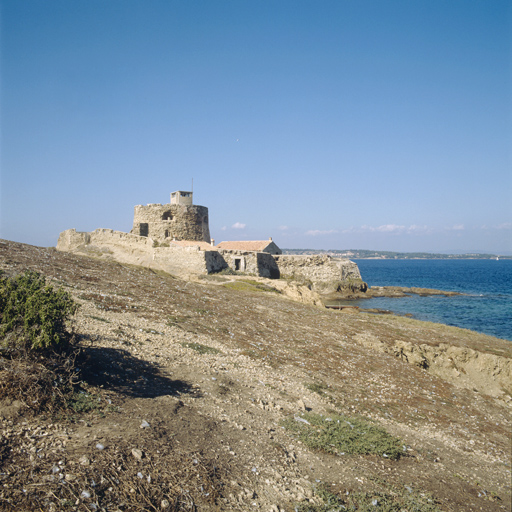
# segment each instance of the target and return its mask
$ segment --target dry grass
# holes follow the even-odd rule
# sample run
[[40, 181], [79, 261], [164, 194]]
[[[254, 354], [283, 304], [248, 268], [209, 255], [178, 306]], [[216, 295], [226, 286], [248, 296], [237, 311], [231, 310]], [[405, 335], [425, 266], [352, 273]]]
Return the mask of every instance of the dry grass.
[[[18, 453], [5, 457], [2, 463], [3, 469], [0, 475], [0, 510], [47, 510], [51, 511], [82, 510], [121, 510], [139, 511], [148, 510], [195, 511], [199, 505], [215, 503], [221, 489], [221, 475], [215, 465], [201, 459], [199, 454], [183, 453], [169, 442], [161, 443], [161, 449], [148, 455], [143, 452], [140, 461], [127, 446], [107, 447], [84, 454], [78, 463], [72, 464], [64, 461], [58, 456], [40, 459], [35, 456], [29, 468], [25, 462], [26, 454]], [[9, 444], [3, 444], [2, 453], [9, 453]]]
[[66, 409], [68, 401], [72, 395], [78, 379], [78, 375], [75, 371], [75, 361], [79, 351], [75, 350], [64, 354], [58, 354], [37, 360], [23, 359], [8, 359], [0, 356], [0, 400], [15, 401], [21, 402], [26, 408], [34, 413], [45, 411], [56, 411]]

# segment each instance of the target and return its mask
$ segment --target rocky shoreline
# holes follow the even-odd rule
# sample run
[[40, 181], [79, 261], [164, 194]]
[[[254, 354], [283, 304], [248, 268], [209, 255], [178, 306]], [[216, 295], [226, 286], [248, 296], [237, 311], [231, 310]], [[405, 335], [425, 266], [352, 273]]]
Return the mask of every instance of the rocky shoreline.
[[416, 287], [388, 286], [369, 286], [365, 292], [354, 291], [356, 292], [349, 291], [338, 293], [327, 294], [322, 296], [324, 303], [331, 301], [342, 300], [346, 300], [369, 299], [379, 297], [398, 298], [410, 295], [429, 296], [444, 296], [448, 297], [452, 296], [463, 295], [462, 293], [458, 292]]
[[447, 296], [445, 297], [463, 295], [462, 293], [451, 291], [447, 291], [427, 288], [413, 287], [387, 286], [370, 286], [366, 295], [367, 298], [384, 297], [404, 297], [412, 294], [422, 296]]

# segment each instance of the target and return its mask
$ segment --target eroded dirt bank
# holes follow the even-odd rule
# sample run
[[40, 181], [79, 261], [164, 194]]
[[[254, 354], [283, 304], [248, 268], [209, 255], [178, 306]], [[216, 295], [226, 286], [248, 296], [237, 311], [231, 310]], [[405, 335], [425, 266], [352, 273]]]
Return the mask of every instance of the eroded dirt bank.
[[[219, 283], [192, 283], [142, 269], [4, 241], [0, 245], [0, 267], [9, 271], [38, 270], [70, 290], [81, 305], [73, 324], [92, 363], [83, 374], [87, 391], [113, 407], [102, 414], [92, 412], [77, 418], [29, 417], [23, 403], [3, 406], [0, 507], [12, 511], [26, 492], [39, 493], [43, 510], [90, 510], [101, 478], [126, 484], [126, 502], [117, 504], [118, 510], [131, 510], [127, 504], [135, 496], [148, 511], [154, 496], [156, 509], [165, 506], [158, 491], [182, 481], [183, 501], [194, 499], [199, 510], [293, 510], [298, 504], [315, 499], [312, 489], [321, 482], [339, 496], [365, 491], [391, 494], [404, 489], [431, 494], [443, 511], [510, 510], [510, 387], [487, 372], [481, 382], [492, 382], [493, 389], [453, 385], [454, 378], [479, 380], [461, 370], [460, 358], [452, 356], [455, 349], [479, 354], [478, 358], [498, 357], [505, 362], [511, 358], [511, 343], [464, 330], [395, 317], [348, 314], [293, 302], [272, 291], [239, 291]], [[281, 421], [306, 409], [328, 415], [336, 412], [369, 418], [403, 441], [405, 454], [396, 461], [376, 456], [344, 456], [312, 451], [282, 428]], [[429, 350], [452, 357], [455, 365], [445, 371], [462, 374], [449, 380], [425, 370], [414, 354], [430, 354]], [[64, 479], [77, 496], [64, 506], [50, 495]], [[507, 371], [502, 364], [498, 376]]]

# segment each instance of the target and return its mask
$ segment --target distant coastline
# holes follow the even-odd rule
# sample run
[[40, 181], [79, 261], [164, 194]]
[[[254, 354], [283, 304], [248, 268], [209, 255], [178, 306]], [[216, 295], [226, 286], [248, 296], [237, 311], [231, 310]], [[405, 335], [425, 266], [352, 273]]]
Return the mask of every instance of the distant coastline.
[[445, 254], [441, 253], [413, 252], [410, 253], [406, 252], [359, 250], [352, 249], [348, 250], [326, 250], [304, 249], [282, 249], [283, 254], [294, 255], [317, 254], [327, 254], [336, 257], [355, 259], [444, 259], [448, 260], [461, 259], [512, 259], [512, 255], [507, 255], [484, 253]]

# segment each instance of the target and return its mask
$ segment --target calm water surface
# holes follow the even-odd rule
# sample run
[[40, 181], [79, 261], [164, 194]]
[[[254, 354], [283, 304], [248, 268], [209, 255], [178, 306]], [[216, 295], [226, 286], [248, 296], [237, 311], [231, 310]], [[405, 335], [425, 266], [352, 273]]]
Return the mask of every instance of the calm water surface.
[[431, 321], [466, 328], [512, 341], [512, 260], [364, 260], [356, 259], [363, 279], [371, 286], [399, 286], [431, 288], [450, 291], [457, 291], [467, 295], [451, 297], [425, 297], [413, 296], [401, 298], [378, 298], [354, 301], [352, 303], [364, 308], [377, 308], [389, 310], [399, 314], [411, 313], [417, 319]]

